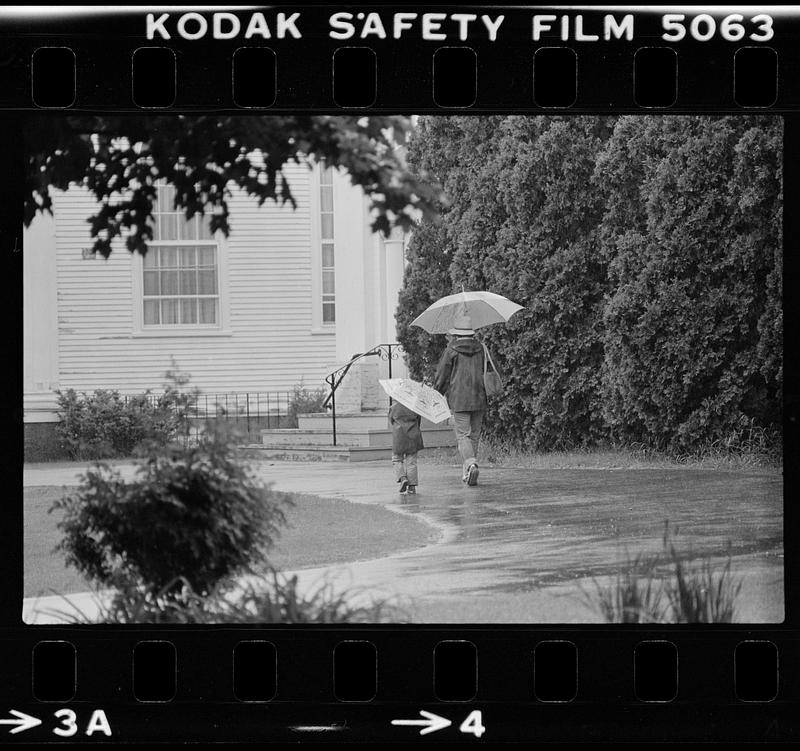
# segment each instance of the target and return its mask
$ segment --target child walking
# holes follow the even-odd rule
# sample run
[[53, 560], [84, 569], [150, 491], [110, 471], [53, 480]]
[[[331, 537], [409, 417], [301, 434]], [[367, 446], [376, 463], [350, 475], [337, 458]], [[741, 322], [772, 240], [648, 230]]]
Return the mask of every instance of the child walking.
[[392, 463], [394, 468], [396, 480], [400, 485], [400, 494], [415, 494], [418, 480], [417, 452], [424, 447], [420, 428], [421, 416], [404, 406], [399, 401], [394, 401], [388, 413], [393, 435], [393, 442]]

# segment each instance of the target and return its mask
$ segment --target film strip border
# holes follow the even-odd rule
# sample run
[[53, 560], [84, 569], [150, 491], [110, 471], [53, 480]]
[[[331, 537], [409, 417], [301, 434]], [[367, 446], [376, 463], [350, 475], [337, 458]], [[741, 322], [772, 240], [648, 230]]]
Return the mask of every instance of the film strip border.
[[8, 641], [2, 646], [5, 704], [12, 708], [0, 721], [9, 726], [8, 740], [55, 740], [72, 736], [95, 739], [224, 740], [235, 738], [306, 739], [321, 735], [342, 741], [384, 736], [406, 741], [435, 732], [443, 740], [489, 737], [497, 740], [640, 739], [672, 740], [728, 737], [747, 741], [791, 737], [791, 713], [800, 692], [800, 678], [792, 667], [800, 656], [796, 639], [770, 639], [765, 632], [700, 634], [543, 632], [539, 633], [476, 631], [458, 637], [431, 629], [413, 634], [388, 631], [234, 631], [150, 633], [114, 630], [76, 637], [54, 634]]
[[672, 13], [646, 8], [536, 9], [482, 6], [346, 10], [307, 5], [258, 11], [199, 9], [187, 11], [130, 7], [38, 12], [10, 9], [0, 12], [0, 109], [175, 111], [225, 109], [246, 111], [380, 109], [427, 112], [488, 111], [512, 108], [519, 111], [687, 111], [796, 110], [800, 105], [800, 11], [776, 7], [771, 14], [752, 7], [741, 12], [684, 8]]

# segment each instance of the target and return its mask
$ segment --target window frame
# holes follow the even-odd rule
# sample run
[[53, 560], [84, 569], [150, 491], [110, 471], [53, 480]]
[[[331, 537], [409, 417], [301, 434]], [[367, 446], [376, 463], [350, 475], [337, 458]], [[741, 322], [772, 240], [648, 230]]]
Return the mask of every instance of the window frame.
[[144, 257], [138, 253], [133, 253], [132, 272], [133, 326], [133, 337], [151, 338], [221, 335], [230, 335], [228, 324], [228, 309], [227, 246], [223, 233], [216, 231], [213, 239], [191, 240], [154, 240], [146, 242], [150, 253], [154, 247], [171, 247], [202, 246], [215, 248], [215, 262], [217, 274], [217, 284], [218, 314], [216, 324], [144, 324]]
[[322, 222], [321, 179], [323, 164], [317, 163], [311, 173], [310, 188], [311, 238], [312, 282], [311, 296], [312, 318], [311, 334], [333, 334], [336, 330], [336, 321], [330, 322], [323, 322], [323, 281], [322, 248], [323, 242], [330, 242], [334, 249], [334, 286], [333, 301], [336, 306], [336, 272], [338, 256], [338, 251], [336, 239], [336, 200], [335, 195], [337, 180], [337, 170], [332, 166], [331, 185], [333, 196], [333, 240], [322, 240]]

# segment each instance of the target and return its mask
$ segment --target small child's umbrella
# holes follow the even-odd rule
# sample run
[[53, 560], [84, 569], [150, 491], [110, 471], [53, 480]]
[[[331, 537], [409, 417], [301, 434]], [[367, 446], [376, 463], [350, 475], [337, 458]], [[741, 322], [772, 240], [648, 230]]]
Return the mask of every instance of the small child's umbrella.
[[393, 379], [380, 379], [379, 383], [388, 395], [413, 411], [434, 423], [439, 423], [450, 417], [451, 413], [446, 400], [443, 395], [428, 385], [406, 378], [395, 378]]

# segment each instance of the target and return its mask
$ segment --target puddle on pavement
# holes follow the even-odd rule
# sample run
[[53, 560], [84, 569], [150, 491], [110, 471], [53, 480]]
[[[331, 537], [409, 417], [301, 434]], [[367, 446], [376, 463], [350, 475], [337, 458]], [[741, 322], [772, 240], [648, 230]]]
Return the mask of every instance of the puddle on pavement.
[[454, 530], [450, 543], [437, 551], [440, 573], [495, 568], [498, 587], [516, 589], [588, 576], [601, 576], [617, 572], [620, 564], [640, 553], [661, 553], [664, 522], [669, 521], [677, 551], [696, 556], [724, 556], [729, 545], [733, 556], [762, 553], [778, 563], [783, 550], [782, 485], [780, 478], [702, 470], [692, 471], [641, 470], [626, 472], [579, 470], [516, 473], [508, 470], [485, 471], [486, 480], [474, 488], [456, 488], [443, 493], [423, 492], [397, 501], [405, 511], [422, 515]]

